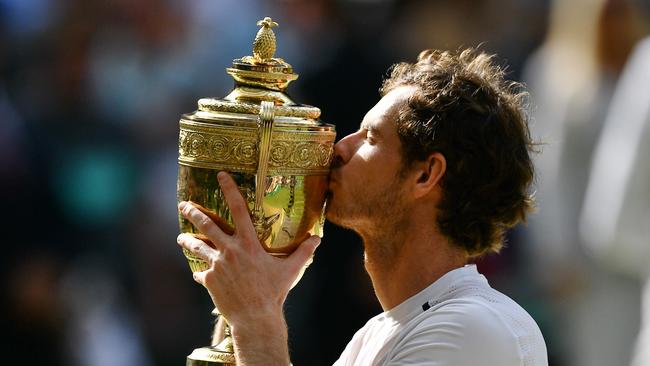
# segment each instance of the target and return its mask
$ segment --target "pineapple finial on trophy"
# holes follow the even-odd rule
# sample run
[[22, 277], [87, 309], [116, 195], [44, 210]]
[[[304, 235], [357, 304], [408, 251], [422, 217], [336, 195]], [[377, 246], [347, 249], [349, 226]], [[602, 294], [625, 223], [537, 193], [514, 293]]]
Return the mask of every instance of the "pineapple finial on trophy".
[[[284, 91], [289, 83], [298, 78], [298, 74], [294, 73], [292, 66], [279, 57], [275, 57], [276, 45], [276, 36], [271, 28], [279, 25], [269, 17], [265, 17], [256, 24], [261, 27], [258, 31], [253, 42], [253, 55], [249, 55], [233, 60], [233, 66], [227, 69], [227, 73], [233, 77], [238, 85], [244, 85], [248, 87], [252, 87], [261, 88], [265, 90]], [[231, 96], [236, 99], [236, 95], [240, 97], [243, 89], [235, 89], [235, 95]], [[275, 100], [280, 104], [285, 104], [281, 99]], [[242, 98], [249, 98], [250, 96]]]
[[256, 36], [253, 43], [253, 55], [258, 62], [264, 62], [265, 60], [272, 59], [276, 50], [276, 39], [272, 27], [279, 25], [269, 17], [265, 17], [264, 19], [257, 22], [257, 25], [261, 27]]

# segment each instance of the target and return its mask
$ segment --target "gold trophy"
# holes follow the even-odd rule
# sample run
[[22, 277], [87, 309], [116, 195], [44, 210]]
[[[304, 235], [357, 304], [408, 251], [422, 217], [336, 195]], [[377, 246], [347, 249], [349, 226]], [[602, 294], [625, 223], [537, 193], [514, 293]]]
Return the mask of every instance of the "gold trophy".
[[[235, 79], [234, 89], [223, 99], [205, 98], [198, 100], [198, 111], [181, 116], [179, 139], [179, 173], [177, 185], [177, 201], [191, 201], [227, 233], [234, 231], [230, 212], [217, 180], [218, 171], [227, 171], [232, 175], [248, 204], [258, 237], [265, 250], [274, 256], [285, 256], [293, 252], [300, 243], [311, 235], [323, 236], [324, 208], [335, 135], [335, 126], [319, 121], [320, 108], [295, 103], [284, 92], [290, 82], [298, 78], [290, 65], [280, 58], [274, 58], [276, 42], [272, 27], [278, 25], [267, 17], [257, 23], [261, 27], [253, 43], [253, 55], [233, 60], [233, 65], [225, 70]], [[219, 345], [195, 349], [187, 358], [187, 366], [222, 365], [235, 365], [232, 341], [226, 324], [226, 337]], [[211, 244], [193, 225], [179, 214], [180, 230]], [[188, 251], [183, 250], [192, 271], [205, 271], [209, 265]]]

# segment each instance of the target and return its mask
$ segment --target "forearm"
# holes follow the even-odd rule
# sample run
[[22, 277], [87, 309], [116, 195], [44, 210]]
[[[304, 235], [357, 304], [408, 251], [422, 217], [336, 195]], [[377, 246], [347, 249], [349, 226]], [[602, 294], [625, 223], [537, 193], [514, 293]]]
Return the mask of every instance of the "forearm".
[[278, 313], [258, 317], [254, 320], [236, 322], [230, 326], [235, 348], [235, 352], [238, 366], [255, 366], [259, 365], [280, 366], [286, 366], [290, 365], [290, 361], [288, 349], [288, 339], [286, 322], [281, 311]]

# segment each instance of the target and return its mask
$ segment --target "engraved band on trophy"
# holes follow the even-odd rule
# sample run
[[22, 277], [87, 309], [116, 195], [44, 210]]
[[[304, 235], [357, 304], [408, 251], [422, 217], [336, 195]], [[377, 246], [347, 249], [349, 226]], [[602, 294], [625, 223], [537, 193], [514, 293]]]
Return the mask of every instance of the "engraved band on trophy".
[[[179, 123], [179, 172], [177, 186], [177, 200], [192, 202], [212, 219], [224, 232], [231, 234], [234, 230], [230, 212], [216, 177], [219, 171], [228, 171], [237, 183], [249, 206], [252, 220], [261, 243], [268, 253], [278, 256], [285, 256], [293, 252], [300, 243], [311, 235], [323, 236], [324, 208], [335, 135], [335, 126], [319, 121], [320, 109], [296, 103], [284, 92], [290, 82], [298, 78], [290, 65], [280, 58], [274, 58], [276, 43], [272, 27], [278, 25], [268, 16], [257, 23], [261, 27], [253, 43], [253, 55], [233, 60], [233, 66], [225, 70], [235, 79], [235, 87], [225, 98], [200, 98], [197, 111], [182, 116]], [[233, 345], [226, 325], [226, 337], [219, 345], [195, 349], [187, 358], [187, 366], [222, 365], [236, 365]], [[183, 250], [192, 271], [205, 271], [209, 265], [188, 251]], [[202, 240], [210, 241], [179, 214], [180, 231], [184, 233], [191, 233]]]

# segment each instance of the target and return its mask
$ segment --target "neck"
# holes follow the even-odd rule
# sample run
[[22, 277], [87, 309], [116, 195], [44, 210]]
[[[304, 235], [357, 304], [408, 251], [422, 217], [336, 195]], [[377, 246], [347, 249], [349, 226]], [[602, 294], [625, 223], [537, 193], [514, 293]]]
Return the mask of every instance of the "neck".
[[365, 267], [371, 278], [376, 295], [384, 311], [391, 309], [422, 290], [451, 270], [464, 266], [467, 262], [468, 257], [463, 250], [454, 246], [430, 224], [419, 225], [416, 220], [403, 220], [400, 227], [391, 228], [384, 226], [382, 232], [366, 233], [360, 233], [364, 242]]

